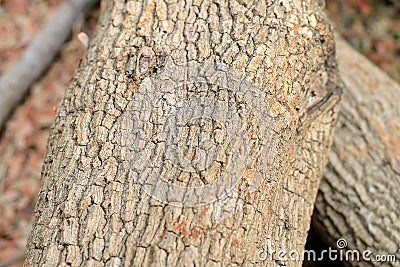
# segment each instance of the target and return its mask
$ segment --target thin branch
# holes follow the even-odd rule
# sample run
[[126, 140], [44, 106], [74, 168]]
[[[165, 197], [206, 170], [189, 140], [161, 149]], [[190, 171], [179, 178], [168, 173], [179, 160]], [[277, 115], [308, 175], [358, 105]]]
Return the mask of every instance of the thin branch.
[[10, 113], [16, 105], [24, 96], [31, 85], [43, 72], [51, 62], [63, 44], [70, 34], [74, 20], [83, 12], [93, 6], [98, 1], [94, 0], [68, 0], [58, 8], [50, 21], [45, 25], [32, 42], [23, 53], [22, 58], [10, 68], [4, 72], [0, 78], [0, 130]]

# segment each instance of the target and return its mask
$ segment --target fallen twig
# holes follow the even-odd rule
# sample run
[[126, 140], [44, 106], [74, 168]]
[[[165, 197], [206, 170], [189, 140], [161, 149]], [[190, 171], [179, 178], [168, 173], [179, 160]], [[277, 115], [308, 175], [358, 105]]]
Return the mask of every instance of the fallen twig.
[[45, 25], [32, 42], [25, 50], [20, 60], [2, 74], [0, 78], [0, 130], [10, 113], [16, 105], [23, 97], [32, 83], [40, 76], [50, 63], [62, 45], [68, 37], [71, 31], [75, 18], [95, 4], [98, 0], [68, 0], [58, 8], [50, 21]]

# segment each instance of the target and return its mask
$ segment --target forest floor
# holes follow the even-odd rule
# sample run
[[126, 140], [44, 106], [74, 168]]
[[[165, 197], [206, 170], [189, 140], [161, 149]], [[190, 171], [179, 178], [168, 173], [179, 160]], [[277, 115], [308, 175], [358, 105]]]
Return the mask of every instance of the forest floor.
[[[79, 32], [84, 31], [90, 36], [94, 32], [98, 10], [94, 10], [88, 17], [79, 19], [74, 26], [72, 37], [62, 48], [60, 53], [46, 72], [31, 88], [29, 93], [21, 104], [17, 107], [0, 134], [0, 266], [7, 261], [16, 259], [13, 263], [6, 266], [22, 266], [26, 241], [29, 233], [36, 198], [39, 191], [41, 167], [45, 151], [49, 128], [55, 115], [55, 111], [69, 82], [76, 72], [80, 60], [84, 57], [86, 49], [76, 37]], [[372, 0], [327, 0], [328, 13], [336, 25], [337, 30], [357, 49], [368, 57], [400, 83], [400, 5], [396, 1]], [[62, 0], [0, 0], [0, 73], [6, 69], [18, 59], [24, 49], [38, 32]]]

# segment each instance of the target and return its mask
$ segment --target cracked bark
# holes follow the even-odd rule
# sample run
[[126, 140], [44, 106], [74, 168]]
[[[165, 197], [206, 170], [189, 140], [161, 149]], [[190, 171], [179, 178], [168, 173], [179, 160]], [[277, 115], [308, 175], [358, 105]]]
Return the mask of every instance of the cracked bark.
[[[345, 249], [363, 251], [368, 250], [372, 252], [371, 260], [377, 255], [395, 255], [397, 261], [383, 263], [387, 266], [400, 266], [400, 153], [398, 144], [400, 143], [400, 113], [398, 103], [400, 96], [400, 86], [381, 70], [339, 38], [337, 38], [336, 46], [339, 69], [345, 87], [341, 103], [341, 110], [327, 169], [321, 183], [315, 207], [315, 214], [313, 218], [313, 224], [320, 235], [334, 247], [338, 238], [345, 238], [349, 246]], [[356, 266], [382, 266], [383, 262], [371, 261], [349, 261], [345, 264]]]
[[[324, 169], [338, 111], [339, 89], [334, 53], [333, 34], [318, 1], [126, 1], [103, 1], [98, 30], [78, 73], [67, 90], [51, 130], [42, 173], [42, 186], [36, 208], [32, 232], [28, 242], [26, 266], [240, 266], [260, 265], [273, 266], [279, 263], [276, 254], [261, 263], [258, 252], [268, 244], [268, 250], [303, 250], [320, 178]], [[255, 180], [255, 165], [262, 160], [256, 144], [261, 141], [254, 123], [261, 125], [265, 119], [253, 109], [253, 116], [241, 116], [249, 136], [256, 136], [251, 151], [245, 171], [234, 192], [223, 200], [198, 207], [188, 208], [176, 207], [159, 202], [144, 192], [130, 167], [126, 133], [135, 130], [134, 126], [129, 126], [123, 118], [129, 118], [127, 111], [134, 104], [141, 82], [169, 68], [163, 64], [165, 57], [179, 64], [194, 60], [201, 62], [222, 62], [254, 82], [261, 96], [268, 96], [268, 101], [275, 124], [276, 140], [276, 152], [267, 176], [253, 192], [248, 188]], [[224, 93], [234, 110], [241, 104], [226, 91], [207, 88], [207, 97], [223, 98]], [[200, 179], [194, 174], [191, 178], [180, 177], [173, 183], [206, 184], [216, 177]], [[300, 260], [286, 262], [286, 266], [301, 266]], [[157, 127], [150, 122], [143, 127]]]

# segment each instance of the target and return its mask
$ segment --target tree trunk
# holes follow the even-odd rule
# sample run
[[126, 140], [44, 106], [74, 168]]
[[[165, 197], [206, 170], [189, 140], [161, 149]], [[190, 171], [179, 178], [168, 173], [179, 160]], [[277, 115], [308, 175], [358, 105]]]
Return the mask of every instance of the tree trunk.
[[[400, 96], [400, 86], [381, 70], [339, 38], [337, 38], [337, 57], [341, 76], [345, 86], [337, 128], [332, 149], [329, 155], [329, 162], [328, 167], [320, 186], [320, 190], [315, 205], [315, 213], [313, 221], [318, 233], [322, 235], [328, 243], [334, 245], [338, 239], [344, 238], [347, 242], [345, 249], [362, 251], [369, 250], [373, 253], [364, 262], [348, 261], [347, 264], [357, 266], [400, 266], [400, 152], [399, 148], [400, 140], [400, 111], [398, 103]], [[377, 255], [395, 255], [397, 262], [384, 262], [373, 261]]]
[[[284, 264], [285, 257], [271, 250], [301, 251], [304, 246], [320, 178], [324, 169], [337, 115], [340, 90], [334, 56], [333, 34], [317, 1], [280, 1], [127, 1], [104, 1], [98, 31], [76, 77], [67, 90], [51, 130], [42, 175], [42, 184], [28, 247], [26, 266], [121, 266], [242, 266]], [[292, 255], [286, 266], [301, 266], [301, 257]]]

